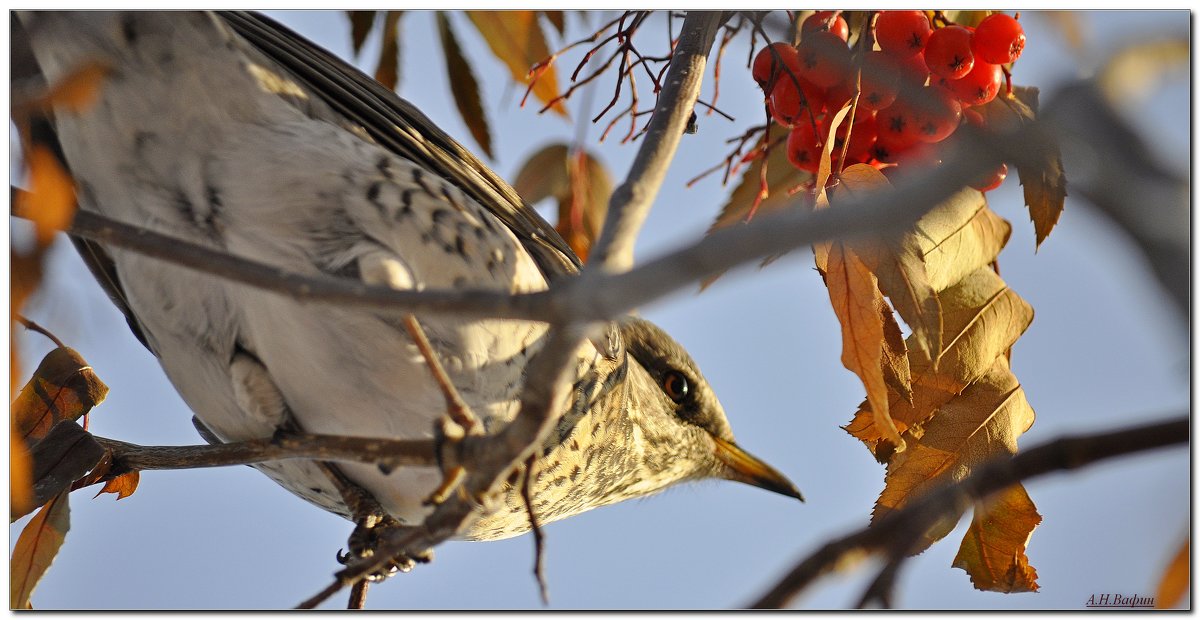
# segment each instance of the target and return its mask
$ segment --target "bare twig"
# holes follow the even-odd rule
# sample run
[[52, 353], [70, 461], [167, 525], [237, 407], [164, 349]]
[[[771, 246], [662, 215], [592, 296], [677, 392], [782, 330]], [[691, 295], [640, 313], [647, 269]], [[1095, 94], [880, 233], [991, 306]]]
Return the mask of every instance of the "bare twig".
[[365, 609], [366, 596], [370, 582], [369, 580], [362, 580], [352, 586], [350, 593], [347, 609]]
[[[827, 544], [798, 564], [765, 594], [749, 606], [756, 608], [781, 608], [820, 576], [835, 570], [844, 559], [866, 553], [885, 553], [890, 562], [905, 557], [909, 549], [908, 541], [916, 540], [941, 519], [957, 517], [975, 501], [981, 500], [1013, 484], [1055, 471], [1075, 469], [1099, 461], [1123, 455], [1188, 443], [1190, 421], [1185, 415], [1170, 420], [1103, 433], [1061, 438], [1025, 451], [1011, 458], [993, 461], [977, 469], [962, 481], [940, 487], [912, 501], [905, 507], [888, 515], [877, 523]], [[894, 575], [877, 577], [880, 589], [873, 584], [867, 594], [880, 591]]]
[[60, 348], [65, 348], [66, 346], [60, 339], [47, 329], [35, 322], [22, 315], [18, 314], [15, 319], [27, 329], [38, 333], [53, 341], [56, 346]]
[[252, 464], [270, 461], [296, 458], [367, 463], [376, 464], [386, 471], [402, 466], [437, 466], [433, 440], [402, 440], [322, 435], [289, 435], [277, 437], [214, 445], [172, 446], [143, 446], [97, 436], [95, 438], [102, 446], [113, 452], [114, 470], [127, 471], [186, 469]]
[[686, 16], [656, 108], [648, 126], [647, 138], [643, 141], [624, 183], [614, 191], [600, 236], [591, 251], [588, 267], [610, 272], [627, 271], [633, 264], [633, 246], [640, 228], [653, 203], [698, 98], [708, 53], [713, 44], [721, 18], [720, 13], [695, 11]]
[[478, 421], [453, 384], [437, 356], [417, 319], [411, 314], [407, 314], [403, 320], [406, 330], [417, 346], [440, 389], [446, 402], [447, 412], [450, 418], [465, 430], [469, 431], [478, 424]]
[[530, 524], [530, 528], [534, 540], [535, 554], [533, 572], [539, 587], [540, 595], [544, 605], [549, 605], [548, 587], [544, 572], [544, 537], [540, 522], [534, 511], [532, 492], [533, 466], [538, 457], [536, 452], [526, 461], [521, 490], [521, 494]]

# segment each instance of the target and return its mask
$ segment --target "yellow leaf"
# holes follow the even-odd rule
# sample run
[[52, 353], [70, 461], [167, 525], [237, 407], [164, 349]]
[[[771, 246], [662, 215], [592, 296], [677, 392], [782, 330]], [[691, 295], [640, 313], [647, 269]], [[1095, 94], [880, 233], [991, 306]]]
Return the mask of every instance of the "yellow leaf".
[[74, 182], [51, 151], [42, 145], [34, 145], [25, 156], [29, 172], [29, 191], [18, 194], [16, 203], [16, 211], [19, 216], [33, 221], [37, 243], [42, 246], [48, 245], [55, 233], [69, 227], [73, 219], [76, 206]]
[[31, 594], [62, 546], [69, 528], [69, 491], [64, 491], [46, 504], [27, 524], [17, 539], [10, 561], [10, 609], [31, 609]]
[[1036, 570], [1030, 565], [1025, 552], [1030, 536], [1042, 518], [1022, 485], [1015, 484], [976, 506], [973, 521], [963, 539], [952, 566], [966, 570], [977, 589], [1007, 593], [1039, 591]]
[[969, 274], [992, 263], [1006, 244], [1011, 233], [1011, 225], [987, 207], [986, 202], [977, 190], [965, 189], [957, 195], [934, 208], [916, 224], [914, 236], [919, 243], [920, 252], [925, 258], [926, 275], [934, 290], [940, 292], [956, 284]]
[[[530, 74], [532, 68], [538, 63], [548, 59], [550, 55], [540, 24], [537, 11], [466, 11], [467, 15], [488, 44], [494, 55], [508, 66], [513, 81], [528, 85], [533, 78]], [[558, 96], [557, 74], [553, 65], [548, 65], [541, 71], [533, 88], [533, 94], [546, 105]], [[565, 107], [559, 102], [549, 108], [564, 116], [568, 116]]]
[[1155, 602], [1155, 607], [1159, 609], [1168, 609], [1178, 606], [1189, 589], [1190, 577], [1190, 537], [1185, 539], [1164, 572], [1156, 591]]
[[108, 389], [78, 352], [68, 347], [58, 347], [45, 356], [31, 379], [22, 389], [12, 405], [12, 415], [17, 436], [31, 442], [44, 436], [58, 423], [64, 420], [76, 420], [102, 402], [107, 395]]
[[450, 85], [457, 109], [476, 142], [488, 157], [493, 157], [491, 139], [488, 121], [481, 102], [479, 86], [468, 62], [464, 56], [448, 18], [444, 12], [439, 11], [435, 14]]
[[[889, 305], [884, 300], [880, 298], [879, 309], [884, 334], [882, 354], [882, 367], [884, 379], [891, 390], [891, 394], [896, 394], [907, 401], [912, 401], [912, 380], [907, 348], [899, 326]], [[889, 395], [889, 414], [892, 414]]]
[[27, 446], [19, 437], [10, 421], [10, 494], [11, 514], [26, 514], [34, 508], [33, 499], [33, 486], [32, 462]]
[[[919, 439], [910, 437], [908, 449], [896, 454], [888, 466], [884, 489], [875, 506], [871, 522], [876, 522], [891, 512], [904, 507], [910, 500], [945, 482], [962, 480], [976, 466], [998, 456], [1016, 454], [1017, 438], [1033, 424], [1034, 415], [1016, 378], [1010, 370], [1007, 359], [1002, 356], [996, 359], [990, 371], [945, 405], [924, 425]], [[956, 518], [941, 523], [925, 536], [919, 549], [923, 549], [951, 531], [957, 522]]]

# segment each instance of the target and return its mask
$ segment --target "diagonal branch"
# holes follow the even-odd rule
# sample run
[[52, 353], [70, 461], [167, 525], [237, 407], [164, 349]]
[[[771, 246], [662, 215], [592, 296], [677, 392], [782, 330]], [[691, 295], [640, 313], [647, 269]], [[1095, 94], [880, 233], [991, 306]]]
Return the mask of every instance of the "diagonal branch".
[[[1013, 484], [1055, 471], [1076, 469], [1096, 462], [1128, 454], [1188, 443], [1190, 423], [1187, 415], [1165, 421], [1096, 434], [1060, 438], [1025, 451], [1009, 459], [995, 460], [979, 468], [960, 482], [939, 487], [889, 515], [875, 524], [825, 545], [798, 564], [765, 594], [748, 606], [755, 608], [779, 608], [784, 606], [819, 577], [836, 570], [842, 561], [868, 553], [883, 553], [888, 561], [884, 570], [892, 573], [875, 580], [886, 586], [894, 576], [899, 564], [907, 555], [911, 541], [916, 540], [943, 518], [956, 518], [973, 503]], [[888, 596], [873, 584], [866, 596], [886, 600]]]

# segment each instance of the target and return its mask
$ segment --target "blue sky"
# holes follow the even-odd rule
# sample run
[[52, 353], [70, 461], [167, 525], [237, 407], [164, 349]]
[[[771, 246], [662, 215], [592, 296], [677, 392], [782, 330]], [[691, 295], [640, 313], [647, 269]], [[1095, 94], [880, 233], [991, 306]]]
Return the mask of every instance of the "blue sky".
[[[762, 271], [749, 267], [732, 272], [703, 294], [679, 293], [642, 310], [689, 348], [725, 405], [740, 443], [790, 476], [809, 499], [805, 505], [730, 482], [697, 484], [571, 518], [547, 527], [547, 572], [553, 608], [728, 608], [748, 602], [788, 567], [830, 538], [865, 525], [884, 473], [862, 446], [841, 430], [863, 397], [862, 385], [840, 365], [839, 330], [808, 251], [798, 251]], [[287, 608], [323, 587], [338, 567], [333, 560], [351, 524], [308, 505], [246, 467], [144, 474], [137, 494], [119, 502], [81, 492], [72, 497], [72, 526], [65, 547], [33, 598], [38, 608]], [[1004, 279], [1036, 309], [1035, 322], [1013, 349], [1013, 368], [1039, 418], [1019, 442], [1027, 447], [1069, 433], [1103, 430], [1189, 411], [1187, 330], [1128, 241], [1085, 203], [1070, 197], [1060, 225], [1037, 253], [1015, 175], [988, 200], [1015, 228], [1000, 261]], [[1043, 590], [1037, 594], [1003, 595], [973, 591], [964, 572], [950, 567], [965, 525], [907, 565], [899, 579], [896, 604], [909, 608], [1079, 609], [1093, 593], [1152, 596], [1158, 576], [1188, 531], [1191, 483], [1188, 450], [1176, 449], [1032, 482], [1026, 486], [1044, 518], [1028, 548]], [[28, 313], [81, 352], [112, 390], [91, 421], [95, 433], [141, 444], [199, 444], [187, 411], [150, 354], [135, 340], [65, 241], [55, 249], [49, 285]], [[369, 608], [540, 608], [532, 571], [532, 540], [525, 536], [493, 543], [450, 543], [438, 549], [435, 563], [371, 589]], [[723, 139], [737, 134], [755, 118], [757, 89], [738, 63], [745, 52], [728, 53], [720, 103], [739, 123], [701, 115], [700, 134], [686, 137], [637, 248], [639, 259], [653, 256], [702, 235], [729, 191], [713, 178], [686, 190], [683, 183], [724, 156]], [[1037, 13], [1024, 14], [1029, 44], [1015, 71], [1015, 82], [1051, 91], [1058, 81], [1089, 73], [1114, 47], [1132, 39], [1190, 32], [1186, 11], [1082, 14], [1087, 47], [1079, 59]], [[517, 106], [522, 90], [509, 86], [507, 70], [491, 58], [464, 17], [453, 21], [481, 80], [498, 150], [494, 168], [510, 180], [523, 159], [549, 142], [572, 139], [576, 126]], [[471, 149], [475, 148], [450, 101], [431, 13], [415, 12], [404, 17], [401, 93]], [[1178, 76], [1151, 100], [1137, 103], [1134, 116], [1162, 158], [1181, 172], [1190, 169], [1188, 80]], [[348, 55], [349, 28], [341, 14], [283, 12], [282, 20], [337, 53]], [[796, 605], [819, 609], [851, 606], [874, 572], [863, 569], [823, 580]], [[628, 170], [635, 149], [610, 142], [595, 148], [618, 179]], [[40, 336], [20, 335], [24, 368], [31, 368], [50, 347]], [[373, 67], [376, 41], [370, 40], [359, 64]], [[588, 129], [593, 146], [603, 126]]]

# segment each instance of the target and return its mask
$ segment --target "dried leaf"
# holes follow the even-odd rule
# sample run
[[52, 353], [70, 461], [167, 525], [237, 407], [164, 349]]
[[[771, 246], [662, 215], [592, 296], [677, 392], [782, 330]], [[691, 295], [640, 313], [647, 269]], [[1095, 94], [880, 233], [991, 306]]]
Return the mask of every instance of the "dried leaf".
[[986, 17], [994, 11], [986, 10], [954, 10], [952, 11], [946, 11], [947, 18], [952, 22], [960, 26], [974, 28]]
[[882, 367], [884, 328], [878, 308], [883, 302], [874, 276], [852, 250], [841, 243], [817, 244], [825, 248], [827, 270], [824, 274], [832, 305], [841, 325], [843, 346], [841, 361], [846, 368], [860, 377], [866, 389], [875, 427], [901, 451], [904, 444], [888, 413], [888, 393]]
[[69, 227], [73, 219], [76, 206], [75, 188], [73, 180], [49, 149], [41, 145], [33, 145], [26, 154], [26, 163], [29, 173], [30, 191], [17, 194], [16, 215], [30, 220], [34, 223], [36, 240], [39, 245], [48, 245], [55, 233]]
[[[755, 215], [775, 212], [789, 207], [804, 206], [807, 201], [811, 205], [807, 192], [789, 195], [790, 191], [812, 180], [812, 174], [794, 167], [788, 161], [785, 148], [780, 145], [769, 153], [766, 160], [767, 172], [767, 193], [758, 204]], [[744, 168], [740, 180], [706, 234], [710, 234], [716, 230], [747, 222], [761, 188], [760, 181], [764, 159], [758, 158]]]
[[[1017, 166], [1021, 184], [1024, 190], [1024, 198], [1034, 225], [1037, 247], [1045, 240], [1060, 218], [1063, 210], [1067, 193], [1067, 184], [1058, 145], [1044, 140], [1028, 146]], [[1038, 104], [1038, 92], [1036, 88], [1014, 87], [1013, 96], [1001, 95], [986, 105], [975, 108], [984, 116], [990, 128], [1007, 131], [1035, 120]]]
[[376, 20], [377, 11], [369, 10], [347, 10], [346, 13], [351, 25], [352, 47], [353, 52], [356, 56], [360, 51]]
[[1147, 39], [1125, 47], [1111, 57], [1097, 76], [1097, 83], [1108, 99], [1115, 104], [1146, 96], [1167, 72], [1186, 70], [1191, 60], [1191, 46], [1187, 38], [1164, 38]]
[[1039, 591], [1036, 570], [1030, 565], [1025, 551], [1032, 532], [1042, 519], [1022, 484], [1015, 484], [976, 506], [973, 521], [963, 539], [952, 566], [966, 570], [976, 589], [1006, 593]]
[[[998, 456], [1016, 454], [1018, 437], [1033, 424], [1034, 415], [1016, 378], [1009, 368], [1008, 359], [1002, 356], [996, 359], [990, 371], [941, 408], [924, 426], [920, 438], [909, 436], [908, 449], [895, 455], [889, 464], [884, 487], [873, 512], [872, 522], [876, 522], [891, 512], [904, 507], [910, 500], [945, 482], [962, 480], [976, 466]], [[951, 531], [957, 522], [957, 517], [939, 523], [921, 542], [917, 550], [922, 550]]]
[[58, 347], [44, 357], [31, 379], [22, 389], [13, 403], [11, 410], [17, 436], [31, 442], [45, 436], [57, 423], [66, 420], [75, 421], [104, 400], [109, 389], [97, 376], [92, 368], [77, 351], [68, 347]]
[[891, 308], [884, 300], [880, 299], [879, 310], [883, 327], [884, 334], [882, 356], [882, 367], [884, 379], [893, 394], [898, 394], [910, 403], [912, 399], [911, 372], [905, 341]]
[[[550, 57], [550, 53], [546, 43], [536, 11], [515, 11], [466, 11], [467, 15], [488, 44], [494, 55], [507, 65], [514, 81], [523, 84], [529, 84], [532, 79], [530, 72], [534, 65]], [[532, 93], [546, 105], [558, 96], [557, 72], [551, 64], [538, 77]], [[565, 117], [567, 113], [564, 106], [559, 102], [550, 108]]]
[[26, 515], [36, 507], [33, 495], [33, 483], [32, 460], [25, 442], [20, 439], [10, 421], [10, 515]]
[[458, 110], [476, 142], [490, 159], [494, 157], [488, 121], [481, 103], [479, 86], [468, 62], [463, 54], [446, 12], [438, 11], [436, 15], [438, 30], [445, 59], [450, 86]]
[[82, 112], [93, 105], [106, 78], [111, 72], [111, 66], [101, 62], [86, 62], [76, 68], [48, 88], [22, 101], [13, 101], [13, 115], [18, 117], [26, 115], [35, 108], [49, 109], [54, 108], [64, 109], [73, 112]]
[[972, 189], [964, 189], [960, 193], [931, 210], [916, 224], [914, 236], [919, 244], [919, 252], [924, 255], [926, 274], [930, 284], [938, 293], [957, 283], [968, 274], [993, 262], [1010, 237], [1012, 227], [990, 209], [980, 193]]
[[46, 504], [29, 522], [18, 537], [10, 561], [10, 609], [31, 609], [31, 595], [62, 546], [69, 528], [69, 491], [64, 491]]
[[559, 35], [561, 37], [565, 35], [565, 11], [539, 11], [551, 24], [555, 28]]
[[123, 499], [133, 494], [137, 489], [140, 479], [139, 471], [133, 470], [115, 477], [107, 481], [104, 486], [96, 495], [95, 498], [104, 493], [112, 493], [117, 494], [117, 500]]
[[[72, 484], [101, 463], [106, 451], [90, 434], [74, 422], [64, 421], [55, 426], [49, 434], [32, 446], [34, 506], [41, 505], [61, 492], [72, 488]], [[10, 519], [14, 520], [24, 515], [17, 514], [10, 509]]]
[[1190, 577], [1190, 537], [1185, 539], [1165, 570], [1157, 588], [1154, 600], [1156, 609], [1167, 609], [1177, 607], [1189, 589]]
[[375, 74], [375, 79], [389, 89], [394, 90], [399, 82], [400, 53], [399, 42], [399, 21], [404, 11], [386, 11], [381, 32], [382, 37], [381, 42], [380, 54]]
[[1081, 14], [1075, 11], [1065, 10], [1051, 10], [1049, 11], [1034, 11], [1029, 14], [1045, 21], [1050, 27], [1057, 31], [1058, 36], [1056, 40], [1064, 42], [1078, 61], [1090, 60], [1087, 55], [1086, 45], [1084, 39], [1085, 28], [1080, 18]]
[[558, 218], [556, 229], [582, 259], [586, 260], [589, 249], [601, 230], [613, 188], [612, 179], [605, 166], [595, 157], [585, 151], [573, 152], [566, 144], [553, 144], [540, 150], [529, 158], [518, 173], [514, 187], [521, 196], [533, 204], [551, 196], [558, 202]]

